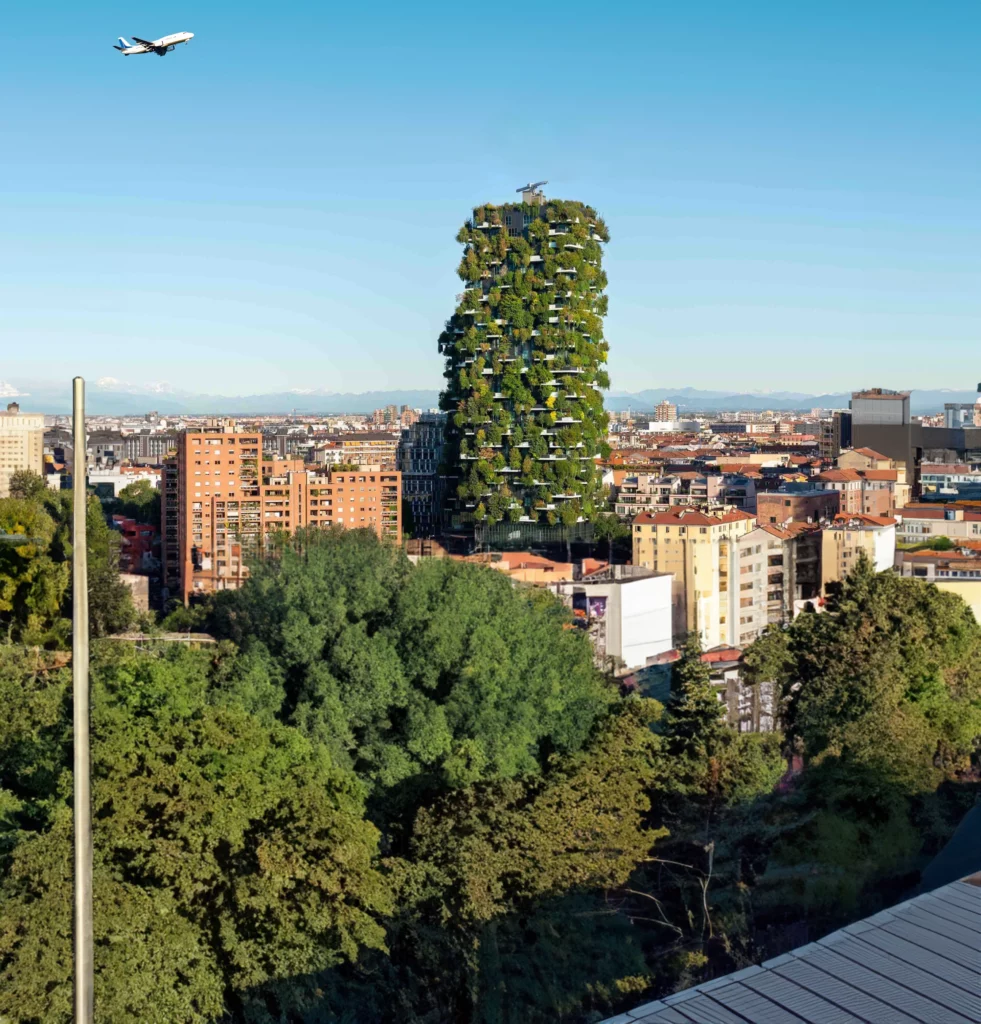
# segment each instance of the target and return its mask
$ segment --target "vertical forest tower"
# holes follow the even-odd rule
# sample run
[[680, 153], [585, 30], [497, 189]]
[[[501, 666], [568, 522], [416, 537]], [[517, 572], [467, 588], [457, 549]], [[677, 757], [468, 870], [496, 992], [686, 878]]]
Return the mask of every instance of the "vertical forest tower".
[[575, 201], [547, 200], [537, 188], [527, 188], [520, 203], [477, 207], [457, 236], [465, 249], [458, 271], [466, 289], [438, 341], [447, 363], [441, 406], [447, 413], [444, 459], [447, 528], [483, 531], [497, 523], [513, 524], [509, 532], [552, 533], [542, 527], [563, 526], [565, 536], [576, 536], [595, 515], [602, 491], [596, 457], [604, 449], [608, 422], [600, 390], [610, 386], [604, 366], [609, 348], [602, 335], [607, 303], [601, 244], [609, 240], [606, 226], [593, 209]]

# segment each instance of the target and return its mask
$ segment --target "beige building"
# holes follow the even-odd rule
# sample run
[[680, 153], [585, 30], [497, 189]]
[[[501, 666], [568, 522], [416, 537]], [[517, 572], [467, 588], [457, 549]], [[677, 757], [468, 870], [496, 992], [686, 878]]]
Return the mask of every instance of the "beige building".
[[908, 505], [895, 514], [899, 521], [897, 541], [904, 544], [921, 544], [939, 537], [948, 537], [955, 546], [960, 542], [981, 540], [981, 507], [972, 503], [924, 504]]
[[[870, 470], [887, 470], [901, 467], [905, 470], [905, 464], [894, 460], [870, 448], [865, 447], [854, 449], [843, 449], [836, 458], [836, 466], [841, 469]], [[905, 482], [905, 471], [903, 479]]]
[[854, 568], [862, 552], [866, 553], [877, 572], [889, 570], [894, 566], [896, 547], [896, 520], [890, 517], [872, 516], [861, 514], [839, 515], [834, 522], [822, 531], [821, 570], [822, 593], [826, 594], [828, 584], [844, 579]]
[[678, 420], [678, 410], [676, 405], [665, 400], [663, 400], [656, 406], [654, 414], [654, 422], [672, 422]]
[[919, 579], [934, 584], [941, 590], [955, 594], [963, 599], [970, 607], [976, 619], [981, 623], [981, 552], [967, 551], [952, 554], [928, 551], [913, 552], [897, 552], [896, 569], [902, 576]]
[[689, 506], [638, 515], [633, 524], [633, 564], [672, 575], [674, 636], [679, 637], [692, 630], [698, 630], [707, 649], [728, 642], [732, 626], [730, 606], [730, 578], [737, 563], [735, 542], [755, 527], [755, 518], [748, 513], [732, 508], [704, 511]]
[[11, 475], [20, 470], [31, 470], [39, 475], [43, 475], [44, 414], [22, 413], [17, 403], [12, 402], [0, 414], [0, 498], [9, 496], [9, 486]]

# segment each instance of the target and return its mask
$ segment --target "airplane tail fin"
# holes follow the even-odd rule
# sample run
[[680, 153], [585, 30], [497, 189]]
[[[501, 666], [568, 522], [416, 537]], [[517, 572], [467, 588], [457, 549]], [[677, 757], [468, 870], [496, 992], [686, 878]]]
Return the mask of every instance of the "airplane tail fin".
[[121, 51], [130, 48], [132, 44], [126, 41], [126, 39], [122, 37], [118, 37], [118, 44], [114, 48]]

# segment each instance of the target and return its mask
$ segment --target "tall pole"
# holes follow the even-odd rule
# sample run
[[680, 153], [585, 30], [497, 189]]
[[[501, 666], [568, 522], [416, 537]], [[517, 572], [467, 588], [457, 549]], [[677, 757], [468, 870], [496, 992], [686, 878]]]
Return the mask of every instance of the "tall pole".
[[84, 407], [84, 380], [77, 376], [73, 381], [73, 513], [72, 556], [73, 578], [73, 627], [72, 658], [73, 692], [74, 788], [74, 1024], [94, 1024], [94, 1002], [92, 875], [93, 853], [91, 814], [90, 765], [89, 628], [86, 514], [87, 494], [87, 448]]

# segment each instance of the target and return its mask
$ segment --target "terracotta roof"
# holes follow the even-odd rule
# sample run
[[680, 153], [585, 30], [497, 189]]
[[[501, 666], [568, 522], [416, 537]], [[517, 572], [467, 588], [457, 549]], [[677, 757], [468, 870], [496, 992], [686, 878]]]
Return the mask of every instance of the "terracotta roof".
[[929, 473], [934, 475], [943, 474], [950, 474], [965, 475], [973, 473], [970, 465], [962, 463], [950, 464], [936, 464], [922, 463], [920, 469], [922, 474]]
[[820, 481], [832, 483], [859, 482], [862, 480], [862, 475], [858, 470], [851, 468], [836, 469], [836, 468], [819, 473], [815, 478]]
[[852, 449], [855, 453], [877, 460], [889, 460], [889, 457], [873, 449], [866, 447]]
[[785, 540], [790, 539], [794, 536], [796, 532], [782, 526], [767, 523], [765, 524], [760, 524], [758, 528], [779, 539]]
[[835, 527], [847, 526], [852, 523], [857, 523], [863, 525], [882, 527], [892, 526], [896, 525], [897, 520], [893, 518], [885, 516], [876, 516], [860, 513], [854, 513], [852, 514], [840, 514], [835, 517], [833, 523]]
[[865, 480], [888, 481], [898, 482], [899, 471], [891, 469], [871, 469], [860, 471]]
[[718, 515], [709, 515], [697, 508], [689, 506], [679, 506], [666, 511], [651, 513], [647, 512], [639, 514], [633, 522], [642, 524], [698, 526], [716, 526], [720, 524], [754, 520], [754, 516], [740, 510], [734, 510]]

